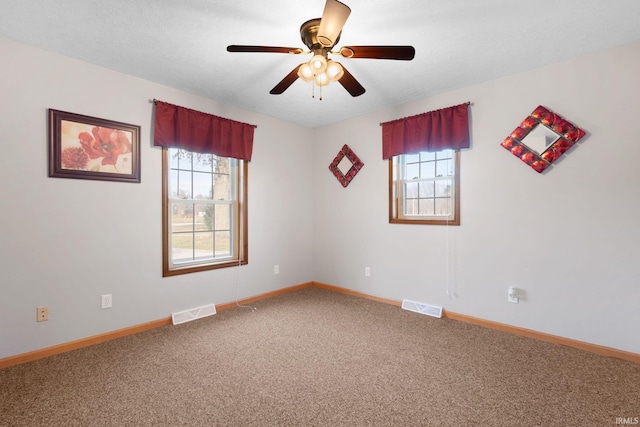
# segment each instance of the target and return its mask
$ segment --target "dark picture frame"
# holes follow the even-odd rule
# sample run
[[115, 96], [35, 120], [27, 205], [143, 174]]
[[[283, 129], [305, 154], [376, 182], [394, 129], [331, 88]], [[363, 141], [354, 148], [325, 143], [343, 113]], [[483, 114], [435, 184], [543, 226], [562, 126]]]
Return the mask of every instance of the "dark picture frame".
[[49, 109], [49, 177], [111, 181], [140, 183], [140, 126], [73, 113]]

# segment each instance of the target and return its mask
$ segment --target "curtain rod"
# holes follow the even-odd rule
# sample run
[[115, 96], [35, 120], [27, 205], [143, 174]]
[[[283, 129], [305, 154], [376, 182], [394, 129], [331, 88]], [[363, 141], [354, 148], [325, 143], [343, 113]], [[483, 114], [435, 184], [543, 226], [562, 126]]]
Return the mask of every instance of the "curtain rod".
[[[161, 101], [155, 98], [152, 99], [148, 101], [151, 103], [156, 104], [157, 102], [161, 102], [181, 108], [183, 108], [187, 110], [194, 111], [199, 113], [206, 114], [224, 119], [225, 120], [234, 121], [236, 120], [234, 120], [219, 116], [208, 113], [206, 113], [188, 108], [165, 102], [166, 101]], [[236, 122], [240, 123], [257, 128], [257, 125], [250, 124], [242, 122], [236, 121]]]
[[[447, 107], [422, 113], [397, 119], [392, 120], [387, 122], [379, 123], [380, 126], [383, 126], [385, 124], [407, 119], [415, 117], [432, 112], [441, 110], [449, 108], [456, 107], [454, 106], [450, 107]], [[458, 105], [466, 105], [468, 106], [473, 105], [473, 102], [469, 101], [466, 102]]]

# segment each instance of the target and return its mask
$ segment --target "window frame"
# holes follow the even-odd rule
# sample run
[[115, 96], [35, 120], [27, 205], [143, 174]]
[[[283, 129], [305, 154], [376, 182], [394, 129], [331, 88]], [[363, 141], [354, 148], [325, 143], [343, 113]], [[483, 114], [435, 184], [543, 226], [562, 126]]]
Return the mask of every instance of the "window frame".
[[238, 175], [235, 187], [236, 191], [236, 198], [231, 205], [236, 205], [237, 215], [237, 226], [231, 234], [238, 251], [237, 255], [221, 260], [206, 260], [190, 262], [181, 266], [172, 265], [170, 261], [171, 253], [170, 240], [170, 224], [171, 218], [169, 194], [169, 178], [171, 169], [169, 155], [169, 149], [162, 147], [162, 243], [163, 247], [162, 254], [163, 259], [162, 263], [163, 277], [172, 276], [248, 264], [248, 161], [238, 159], [238, 164], [236, 168]]
[[460, 150], [453, 149], [454, 169], [453, 177], [454, 183], [454, 190], [453, 201], [454, 203], [453, 216], [442, 217], [432, 216], [420, 216], [410, 217], [399, 215], [403, 199], [397, 196], [399, 181], [399, 177], [396, 176], [396, 164], [398, 169], [400, 164], [399, 160], [401, 155], [390, 157], [388, 161], [389, 185], [389, 223], [396, 224], [411, 224], [434, 225], [460, 225]]

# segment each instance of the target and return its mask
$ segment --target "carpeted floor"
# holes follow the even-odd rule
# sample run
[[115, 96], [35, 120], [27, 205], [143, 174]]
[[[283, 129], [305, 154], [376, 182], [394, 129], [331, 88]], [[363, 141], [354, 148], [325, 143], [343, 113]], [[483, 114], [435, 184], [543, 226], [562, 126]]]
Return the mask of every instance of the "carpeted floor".
[[640, 365], [447, 319], [437, 319], [402, 310], [398, 307], [311, 287], [255, 303], [256, 311], [237, 307], [191, 323], [160, 328], [44, 359], [0, 370], [0, 426], [491, 426], [615, 426], [640, 416]]

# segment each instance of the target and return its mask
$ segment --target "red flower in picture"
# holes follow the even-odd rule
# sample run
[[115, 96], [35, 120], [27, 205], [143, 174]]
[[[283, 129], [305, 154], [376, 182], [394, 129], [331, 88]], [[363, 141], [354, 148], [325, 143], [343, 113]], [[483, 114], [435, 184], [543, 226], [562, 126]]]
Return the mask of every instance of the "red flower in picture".
[[87, 132], [82, 132], [78, 135], [79, 141], [87, 155], [92, 159], [96, 159], [102, 157], [102, 165], [115, 165], [119, 155], [123, 154], [130, 153], [132, 146], [124, 131], [95, 126], [92, 130], [92, 135]]
[[81, 170], [86, 169], [87, 165], [89, 161], [89, 157], [86, 153], [84, 149], [79, 147], [70, 147], [62, 151], [61, 156], [61, 163], [64, 168], [69, 169], [74, 169]]

